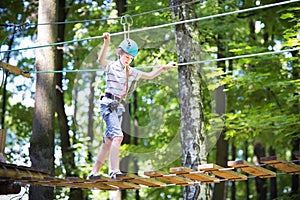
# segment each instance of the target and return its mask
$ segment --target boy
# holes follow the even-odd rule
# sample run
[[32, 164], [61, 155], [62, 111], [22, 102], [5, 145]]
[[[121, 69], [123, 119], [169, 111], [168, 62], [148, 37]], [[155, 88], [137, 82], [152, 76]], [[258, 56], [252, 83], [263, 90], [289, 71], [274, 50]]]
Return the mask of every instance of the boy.
[[121, 143], [123, 139], [123, 133], [121, 128], [122, 114], [125, 110], [125, 109], [121, 102], [123, 98], [125, 98], [128, 93], [128, 89], [133, 81], [141, 78], [149, 80], [154, 78], [161, 74], [165, 70], [169, 68], [175, 68], [176, 66], [173, 62], [150, 72], [143, 72], [129, 66], [132, 61], [138, 54], [138, 47], [135, 41], [128, 38], [123, 40], [120, 44], [117, 50], [118, 59], [114, 62], [108, 62], [106, 59], [106, 54], [110, 41], [110, 37], [109, 33], [103, 33], [104, 43], [100, 52], [98, 60], [106, 73], [106, 82], [105, 95], [101, 100], [100, 104], [101, 104], [100, 110], [103, 118], [106, 124], [106, 130], [104, 135], [103, 142], [101, 146], [91, 173], [90, 172], [89, 178], [96, 176], [109, 153], [109, 176], [115, 179], [117, 174], [122, 174], [119, 168], [119, 151]]

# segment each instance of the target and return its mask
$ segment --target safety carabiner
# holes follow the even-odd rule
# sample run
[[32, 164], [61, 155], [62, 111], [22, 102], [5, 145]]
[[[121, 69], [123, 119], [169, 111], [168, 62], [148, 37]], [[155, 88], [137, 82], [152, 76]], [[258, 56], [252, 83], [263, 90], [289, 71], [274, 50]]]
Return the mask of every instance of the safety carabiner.
[[133, 25], [133, 18], [129, 15], [128, 14], [123, 16], [122, 15], [120, 22], [122, 25], [126, 25], [126, 24], [130, 26]]
[[[133, 20], [131, 16], [129, 15], [125, 15], [121, 17], [120, 24], [123, 25], [124, 37], [124, 39], [129, 38], [129, 35], [130, 27], [133, 23]], [[126, 35], [126, 24], [128, 28], [127, 27], [128, 31], [127, 29], [128, 32], [128, 35]]]

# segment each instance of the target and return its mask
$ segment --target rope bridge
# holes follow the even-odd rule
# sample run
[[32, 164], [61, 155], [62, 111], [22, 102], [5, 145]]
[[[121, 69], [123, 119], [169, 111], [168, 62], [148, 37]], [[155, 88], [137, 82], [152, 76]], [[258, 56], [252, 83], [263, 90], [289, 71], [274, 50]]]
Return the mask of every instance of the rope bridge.
[[129, 173], [127, 174], [117, 175], [117, 179], [112, 179], [105, 176], [100, 176], [89, 180], [77, 177], [70, 177], [64, 178], [52, 177], [46, 172], [33, 169], [33, 168], [4, 163], [0, 163], [0, 190], [0, 194], [5, 194], [1, 188], [12, 184], [22, 186], [29, 185], [42, 186], [79, 188], [86, 189], [113, 190], [119, 190], [130, 189], [137, 190], [143, 188], [159, 188], [176, 185], [187, 186], [196, 185], [201, 183], [205, 183], [209, 184], [214, 183], [219, 183], [223, 181], [244, 181], [249, 178], [246, 174], [261, 178], [272, 178], [276, 177], [277, 173], [264, 167], [268, 166], [287, 174], [300, 174], [300, 165], [293, 163], [299, 161], [300, 157], [300, 154], [297, 154], [297, 161], [286, 161], [275, 156], [261, 158], [261, 165], [254, 165], [243, 160], [229, 161], [227, 162], [228, 167], [226, 168], [212, 163], [208, 164], [199, 165], [197, 170], [190, 169], [185, 167], [180, 167], [170, 168], [168, 173], [161, 171], [150, 171], [144, 172], [144, 176]]

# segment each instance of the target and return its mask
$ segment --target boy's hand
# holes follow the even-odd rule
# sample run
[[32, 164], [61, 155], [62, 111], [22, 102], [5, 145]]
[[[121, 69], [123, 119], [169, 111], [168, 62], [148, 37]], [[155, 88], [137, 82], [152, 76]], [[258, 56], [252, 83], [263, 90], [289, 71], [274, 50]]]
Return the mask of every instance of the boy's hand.
[[168, 63], [168, 64], [163, 66], [162, 69], [165, 70], [169, 68], [177, 68], [177, 63], [173, 62], [172, 62]]
[[104, 33], [103, 34], [104, 41], [105, 41], [109, 42], [110, 40], [110, 34], [106, 32]]

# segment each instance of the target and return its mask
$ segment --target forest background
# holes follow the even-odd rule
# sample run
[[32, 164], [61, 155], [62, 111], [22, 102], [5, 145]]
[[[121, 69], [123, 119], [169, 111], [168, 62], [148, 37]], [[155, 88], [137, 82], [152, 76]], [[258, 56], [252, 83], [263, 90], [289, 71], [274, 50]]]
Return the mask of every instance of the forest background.
[[[275, 155], [287, 160], [296, 160], [294, 153], [299, 152], [299, 132], [300, 128], [299, 111], [299, 85], [300, 11], [299, 1], [240, 13], [235, 11], [283, 2], [270, 0], [264, 1], [250, 1], [220, 0], [218, 1], [180, 1], [179, 8], [186, 9], [196, 18], [204, 18], [193, 23], [193, 28], [197, 30], [192, 38], [193, 50], [202, 55], [193, 66], [200, 68], [203, 79], [203, 106], [208, 140], [207, 147], [208, 155], [207, 162], [220, 164], [225, 167], [227, 160], [241, 159], [258, 164], [260, 157]], [[55, 21], [68, 23], [56, 23], [58, 30], [56, 42], [63, 42], [56, 48], [62, 58], [55, 71], [36, 71], [35, 66], [37, 49], [29, 47], [37, 45], [37, 27], [48, 25], [38, 24], [38, 1], [10, 1], [0, 2], [1, 18], [1, 60], [10, 63], [30, 72], [30, 79], [1, 70], [1, 128], [7, 130], [7, 140], [5, 154], [8, 162], [22, 165], [31, 166], [29, 151], [32, 135], [34, 116], [34, 101], [44, 102], [35, 96], [36, 75], [41, 74], [57, 74], [55, 110], [53, 175], [60, 177], [72, 176], [87, 177], [102, 139], [104, 126], [99, 113], [99, 99], [104, 87], [104, 77], [100, 66], [96, 64], [96, 58], [102, 44], [101, 36], [104, 31], [112, 33], [111, 59], [115, 58], [114, 47], [124, 38], [122, 33], [121, 16], [127, 14], [133, 18], [131, 30], [136, 30], [178, 21], [169, 6], [176, 1], [139, 1], [135, 0], [99, 1], [58, 1], [59, 6], [63, 11]], [[121, 165], [123, 170], [134, 173], [154, 169], [167, 171], [171, 167], [182, 166], [182, 152], [180, 134], [181, 116], [178, 97], [178, 71], [170, 70], [158, 78], [148, 82], [139, 81], [137, 89], [127, 101], [130, 113], [125, 123], [129, 125], [122, 149], [122, 158]], [[299, 177], [280, 173], [276, 178], [263, 180], [255, 178], [240, 182], [224, 182], [210, 186], [212, 199], [220, 199], [218, 195], [232, 199], [290, 199], [299, 197]], [[130, 37], [138, 42], [140, 49], [139, 55], [134, 61], [134, 66], [141, 66], [141, 70], [148, 70], [149, 66], [158, 66], [168, 62], [178, 60], [174, 25], [131, 33]], [[184, 188], [180, 186], [122, 192], [122, 199], [178, 199], [183, 197]], [[107, 198], [109, 192], [56, 188], [53, 195], [55, 199], [84, 199]], [[227, 109], [219, 113], [217, 109], [218, 98], [216, 90], [221, 87], [227, 96], [222, 100]], [[231, 14], [215, 17], [206, 17], [230, 12]], [[102, 173], [107, 173], [107, 168], [103, 167]], [[190, 38], [187, 33], [186, 40]]]

